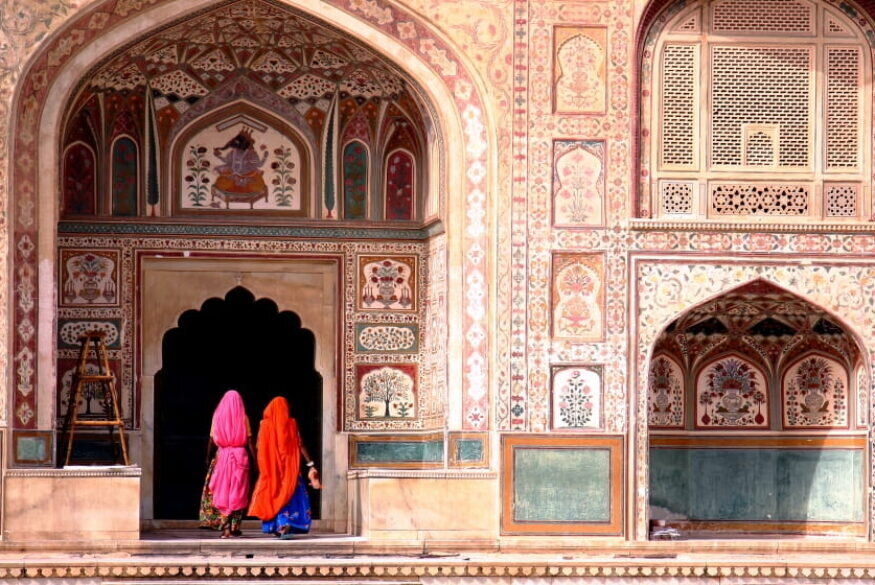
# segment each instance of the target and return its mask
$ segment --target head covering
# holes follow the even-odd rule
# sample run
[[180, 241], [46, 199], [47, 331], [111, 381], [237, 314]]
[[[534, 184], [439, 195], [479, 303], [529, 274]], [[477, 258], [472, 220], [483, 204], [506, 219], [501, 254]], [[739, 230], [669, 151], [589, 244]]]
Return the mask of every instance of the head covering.
[[272, 400], [265, 410], [258, 434], [257, 451], [259, 475], [253, 495], [249, 513], [265, 521], [273, 519], [284, 505], [288, 503], [294, 492], [299, 474], [301, 451], [296, 421], [289, 417], [288, 403], [284, 397], [277, 397]]
[[242, 398], [236, 390], [230, 390], [225, 393], [215, 411], [212, 420], [211, 437], [218, 447], [216, 460], [209, 486], [212, 493], [213, 505], [225, 516], [237, 510], [245, 509], [248, 502], [249, 484], [249, 457], [245, 447], [247, 443], [248, 427]]

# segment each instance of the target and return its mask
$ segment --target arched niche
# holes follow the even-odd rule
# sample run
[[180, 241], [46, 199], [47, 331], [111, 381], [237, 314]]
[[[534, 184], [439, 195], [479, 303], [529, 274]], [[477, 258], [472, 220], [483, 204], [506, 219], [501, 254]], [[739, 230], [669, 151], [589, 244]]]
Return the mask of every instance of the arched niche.
[[[671, 319], [656, 337], [650, 352], [647, 393], [648, 417], [648, 511], [650, 519], [662, 520], [689, 538], [756, 537], [763, 534], [814, 534], [834, 536], [863, 536], [868, 532], [867, 499], [862, 487], [870, 465], [866, 458], [866, 428], [848, 424], [860, 412], [851, 373], [868, 367], [867, 356], [857, 335], [840, 317], [803, 297], [763, 279], [757, 279], [698, 302]], [[687, 412], [683, 425], [668, 426], [672, 389], [686, 388], [682, 402]], [[799, 404], [820, 414], [804, 422], [799, 415]], [[836, 402], [844, 418], [831, 415]], [[788, 406], [796, 409], [794, 415], [788, 418]]]

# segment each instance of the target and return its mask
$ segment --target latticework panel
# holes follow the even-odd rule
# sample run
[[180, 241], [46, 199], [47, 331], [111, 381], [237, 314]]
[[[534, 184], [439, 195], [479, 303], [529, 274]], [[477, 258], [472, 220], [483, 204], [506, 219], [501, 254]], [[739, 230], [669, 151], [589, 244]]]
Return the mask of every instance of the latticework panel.
[[859, 164], [861, 149], [859, 135], [860, 118], [859, 85], [861, 66], [861, 54], [859, 49], [854, 47], [827, 47], [826, 52], [827, 78], [826, 85], [826, 169], [855, 169]]
[[689, 182], [661, 181], [660, 187], [661, 212], [665, 215], [678, 215], [683, 214], [688, 215], [693, 213], [693, 209], [695, 188], [695, 183]]
[[814, 6], [800, 0], [723, 0], [714, 3], [712, 15], [712, 31], [717, 32], [767, 32], [812, 34], [814, 29]]
[[712, 97], [711, 120], [712, 142], [711, 146], [712, 166], [742, 166], [743, 128], [744, 124], [769, 124], [779, 126], [779, 146], [778, 167], [806, 167], [810, 165], [811, 135], [812, 50], [805, 47], [780, 47], [712, 46]]
[[859, 208], [860, 187], [858, 184], [838, 183], [829, 183], [825, 185], [824, 194], [824, 205], [825, 209], [824, 214], [827, 217], [857, 217]]
[[696, 63], [699, 46], [688, 45], [668, 45], [664, 48], [662, 67], [662, 83], [661, 102], [663, 119], [662, 129], [661, 165], [666, 166], [678, 166], [693, 167], [695, 163], [695, 137], [697, 133], [696, 106], [696, 90], [698, 79]]
[[810, 187], [806, 185], [719, 183], [710, 185], [710, 208], [712, 213], [716, 215], [745, 216], [757, 215], [766, 216], [808, 216], [810, 205]]

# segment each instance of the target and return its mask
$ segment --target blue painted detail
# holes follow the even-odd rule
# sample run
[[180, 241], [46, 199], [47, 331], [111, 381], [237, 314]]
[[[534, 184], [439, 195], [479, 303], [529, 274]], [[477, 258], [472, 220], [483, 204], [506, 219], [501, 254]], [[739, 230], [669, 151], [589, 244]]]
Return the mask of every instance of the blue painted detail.
[[48, 457], [48, 437], [36, 436], [24, 436], [16, 438], [16, 462], [39, 463], [47, 462]]
[[443, 459], [443, 440], [423, 441], [360, 441], [355, 444], [356, 452], [356, 462], [360, 464], [367, 463], [381, 464], [402, 463], [440, 463]]
[[862, 522], [864, 508], [862, 467], [863, 451], [859, 449], [746, 449], [742, 448], [722, 449], [695, 448], [691, 449], [654, 448], [650, 449], [650, 503], [684, 518], [707, 521], [753, 521], [770, 522], [793, 521]]
[[414, 229], [408, 230], [377, 228], [372, 229], [340, 227], [300, 227], [245, 225], [203, 225], [181, 224], [161, 224], [129, 221], [106, 223], [59, 222], [58, 233], [65, 234], [130, 235], [226, 236], [230, 237], [247, 236], [273, 238], [297, 237], [303, 238], [348, 239], [422, 240], [428, 239], [428, 232], [424, 229]]

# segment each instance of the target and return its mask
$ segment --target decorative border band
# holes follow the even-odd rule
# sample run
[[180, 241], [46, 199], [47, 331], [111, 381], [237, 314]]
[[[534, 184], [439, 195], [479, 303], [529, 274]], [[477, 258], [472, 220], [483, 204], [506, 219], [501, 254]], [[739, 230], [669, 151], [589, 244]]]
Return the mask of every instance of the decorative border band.
[[119, 222], [94, 223], [90, 222], [59, 222], [58, 227], [58, 234], [113, 235], [200, 236], [241, 236], [275, 238], [326, 238], [351, 239], [426, 240], [432, 235], [428, 229], [397, 229], [375, 228], [371, 229], [323, 226], [319, 227], [260, 225], [173, 224], [130, 222], [123, 223]]

